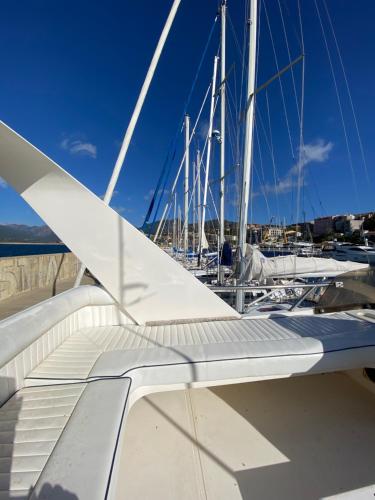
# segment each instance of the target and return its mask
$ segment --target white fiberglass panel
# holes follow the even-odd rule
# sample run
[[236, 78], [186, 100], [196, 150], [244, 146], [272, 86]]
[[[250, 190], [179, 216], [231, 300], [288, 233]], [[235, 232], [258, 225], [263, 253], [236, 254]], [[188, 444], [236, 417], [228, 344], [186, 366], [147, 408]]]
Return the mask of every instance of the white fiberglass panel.
[[0, 174], [30, 205], [59, 237], [77, 256], [97, 278], [128, 314], [139, 324], [204, 319], [240, 317], [235, 311], [122, 217], [50, 159], [0, 121]]

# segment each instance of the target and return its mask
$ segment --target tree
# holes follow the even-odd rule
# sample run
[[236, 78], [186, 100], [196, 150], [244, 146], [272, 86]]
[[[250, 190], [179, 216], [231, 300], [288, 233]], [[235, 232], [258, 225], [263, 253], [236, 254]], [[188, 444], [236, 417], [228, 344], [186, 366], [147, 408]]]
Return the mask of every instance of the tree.
[[364, 221], [363, 228], [365, 230], [371, 231], [375, 231], [375, 214], [370, 217], [365, 219]]

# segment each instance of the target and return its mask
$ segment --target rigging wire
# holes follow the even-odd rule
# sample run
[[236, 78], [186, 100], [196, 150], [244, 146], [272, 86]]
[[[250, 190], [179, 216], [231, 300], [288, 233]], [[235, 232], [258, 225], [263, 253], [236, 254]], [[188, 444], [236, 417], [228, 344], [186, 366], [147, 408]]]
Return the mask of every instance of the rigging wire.
[[330, 14], [325, 0], [323, 0], [323, 4], [325, 9], [330, 26], [341, 66], [348, 95], [351, 109], [358, 138], [359, 145], [365, 172], [367, 181], [370, 182], [367, 163], [365, 156], [364, 151], [363, 145], [359, 129], [358, 122], [352, 97], [345, 68], [342, 57], [338, 42]]
[[[158, 193], [162, 199], [176, 153], [176, 148], [181, 128], [183, 124], [184, 118], [190, 103], [196, 84], [212, 38], [216, 25], [218, 17], [216, 13], [213, 24], [210, 30], [208, 38], [199, 62], [197, 70], [194, 79], [184, 106], [182, 114], [176, 132], [174, 139], [172, 141], [162, 168], [162, 170], [158, 180], [157, 185], [146, 216], [144, 222], [145, 225], [150, 218]], [[152, 224], [154, 224], [156, 219], [158, 210], [160, 206], [160, 201], [157, 206]], [[165, 179], [161, 193], [159, 192], [160, 186], [163, 180], [165, 174]], [[169, 153], [173, 151], [172, 155]], [[169, 163], [169, 167], [167, 168], [168, 163]], [[170, 156], [171, 160], [169, 161]]]
[[[300, 46], [301, 50], [303, 45], [300, 36], [301, 36], [296, 27], [294, 23], [291, 23], [292, 30], [297, 41]], [[286, 11], [288, 16], [291, 17], [291, 12], [288, 4], [286, 0], [282, 0]]]
[[227, 94], [229, 98], [226, 103], [227, 105], [227, 109], [226, 107], [229, 117], [228, 122], [228, 133], [232, 156], [234, 163], [236, 159], [236, 147], [235, 140], [237, 128], [236, 123], [237, 123], [233, 115], [232, 109], [230, 101], [232, 100], [232, 103], [233, 107], [235, 106], [232, 93], [229, 86], [228, 87], [228, 92]]
[[265, 91], [266, 105], [267, 113], [268, 117], [268, 121], [270, 137], [270, 147], [272, 166], [273, 166], [274, 186], [276, 199], [277, 211], [277, 215], [280, 219], [279, 198], [278, 196], [277, 179], [276, 165], [275, 161], [273, 144], [272, 137], [272, 132], [271, 121], [269, 103], [267, 90]]
[[[279, 83], [284, 113], [286, 124], [289, 140], [291, 150], [292, 158], [295, 159], [293, 144], [290, 130], [289, 121], [287, 113], [285, 98], [282, 81], [281, 78], [278, 79]], [[266, 20], [268, 27], [273, 52], [275, 61], [276, 69], [279, 73], [279, 67], [277, 55], [273, 37], [270, 23], [265, 1], [263, 0], [263, 3]]]
[[345, 123], [342, 105], [341, 100], [339, 93], [337, 81], [330, 52], [328, 43], [318, 5], [317, 0], [314, 0], [315, 5], [319, 21], [328, 58], [333, 80], [342, 124], [348, 157], [353, 183], [356, 198], [357, 208], [359, 212], [359, 200], [358, 189], [354, 169], [351, 151], [349, 143], [348, 135], [347, 130]]
[[[242, 51], [240, 49], [240, 55], [242, 55], [241, 60], [241, 75], [240, 96], [239, 100], [240, 102], [239, 110], [241, 106], [243, 98], [244, 85], [246, 65], [245, 61], [246, 53], [246, 42], [247, 34], [249, 23], [248, 18], [249, 20], [249, 0], [245, 1], [244, 19], [245, 19], [243, 32], [243, 36]], [[236, 37], [235, 31], [233, 25], [234, 24], [229, 23], [232, 28], [234, 32], [234, 36]]]
[[262, 175], [262, 179], [260, 178], [258, 170], [256, 166], [255, 160], [253, 160], [254, 169], [256, 174], [258, 178], [259, 185], [265, 200], [266, 207], [268, 216], [268, 220], [271, 216], [270, 208], [269, 204], [268, 199], [265, 188], [266, 183], [264, 171], [263, 161], [263, 157], [261, 149], [260, 142], [259, 133], [257, 127], [254, 127], [256, 140], [257, 144], [259, 160], [260, 170]]
[[[245, 74], [247, 69], [246, 56], [246, 51], [249, 26], [250, 12], [250, 5], [249, 0], [245, 0], [244, 5], [244, 20], [242, 35], [242, 50], [241, 71], [240, 88], [239, 99], [237, 109], [237, 121], [236, 154], [235, 162], [240, 168], [241, 162], [241, 151], [243, 151], [245, 130], [240, 124], [240, 115], [245, 99], [244, 88], [245, 90]], [[241, 170], [239, 167], [236, 171], [235, 179], [236, 191], [236, 219], [235, 232], [238, 242], [240, 228], [239, 225], [242, 189], [241, 191], [240, 186], [242, 179]]]
[[[193, 189], [192, 187], [190, 198], [189, 197], [188, 209], [189, 211], [192, 202], [198, 177], [198, 172], [197, 172], [194, 178]], [[212, 191], [210, 185], [208, 185], [208, 187], [210, 194], [217, 219], [219, 221], [219, 217], [217, 208], [214, 199]], [[187, 221], [184, 220], [184, 223], [181, 230], [181, 242], [178, 243], [182, 243], [182, 238], [186, 229]], [[203, 163], [203, 173], [205, 173], [205, 166]], [[210, 214], [210, 210], [208, 206], [207, 205], [207, 210]], [[211, 223], [213, 225], [212, 219], [211, 221], [206, 221]], [[201, 159], [201, 163], [202, 165], [202, 161]]]
[[[249, 24], [249, 11], [250, 7], [249, 4], [249, 0], [245, 1], [245, 7], [244, 18], [245, 18], [243, 34], [243, 45], [241, 67], [241, 78], [240, 93], [238, 111], [238, 121], [240, 121], [240, 113], [242, 108], [242, 104], [244, 100], [245, 72], [247, 68], [247, 65], [245, 61], [246, 53], [246, 42], [248, 34]], [[237, 154], [237, 162], [241, 163], [240, 162], [241, 152], [243, 148], [243, 141], [244, 131], [242, 134], [238, 133]]]
[[[198, 167], [198, 171], [203, 166], [205, 169], [203, 161], [208, 143], [209, 138], [208, 134], [207, 134], [202, 152], [200, 156], [200, 163]], [[173, 196], [177, 183], [177, 178], [178, 180], [179, 172], [178, 174], [175, 183], [174, 188], [171, 192], [171, 196]], [[214, 106], [214, 114], [215, 112], [218, 101], [217, 97]], [[162, 229], [159, 234], [161, 235], [163, 231], [165, 223], [165, 221], [164, 221]], [[196, 126], [198, 122], [200, 115], [199, 113], [195, 126]], [[211, 86], [210, 82], [206, 96], [208, 95], [208, 92]], [[181, 168], [184, 160], [184, 156], [183, 158], [180, 166], [180, 170]], [[171, 205], [168, 201], [169, 205], [168, 212], [169, 210]], [[194, 128], [192, 134], [193, 135], [195, 128], [194, 126]], [[201, 208], [204, 205], [200, 205]], [[203, 107], [203, 105], [201, 109], [202, 111]], [[202, 187], [204, 186], [201, 183]]]
[[[186, 154], [186, 150], [185, 148], [184, 154], [180, 163], [176, 177], [172, 187], [168, 201], [166, 206], [165, 213], [163, 213], [162, 218], [164, 218], [167, 210], [167, 206], [171, 203], [177, 184], [178, 179], [182, 169]], [[211, 81], [208, 87], [200, 109], [190, 136], [189, 143], [189, 147], [191, 143], [195, 133], [196, 128], [198, 123], [209, 93], [209, 91], [211, 87]], [[153, 240], [156, 241], [156, 238]], [[164, 228], [164, 224], [163, 222], [163, 226]]]
[[262, 177], [263, 184], [265, 185], [266, 183], [263, 165], [263, 156], [261, 151], [259, 133], [256, 127], [255, 129], [256, 130], [255, 134], [257, 142], [258, 149], [258, 153], [260, 162]]
[[[284, 17], [280, 0], [278, 0], [278, 4], [279, 8], [283, 31], [288, 55], [289, 63], [290, 65], [292, 63], [290, 48], [288, 40], [286, 28], [284, 20]], [[293, 67], [291, 67], [291, 73], [293, 89], [295, 98], [297, 114], [298, 116], [298, 122], [300, 122], [300, 113], [297, 93]]]
[[271, 217], [271, 214], [267, 196], [264, 186], [264, 184], [262, 184], [259, 174], [256, 162], [254, 162], [253, 161], [254, 171], [257, 177], [260, 187], [261, 191], [265, 201], [267, 211], [268, 219]]
[[[304, 128], [303, 130], [304, 122], [304, 112], [305, 90], [305, 58], [303, 58], [302, 64], [301, 87], [301, 96], [300, 119], [300, 127], [298, 159], [298, 179], [297, 184], [296, 217], [296, 238], [297, 240], [298, 225], [299, 221], [300, 201], [301, 186], [303, 165], [304, 155]], [[298, 8], [298, 14], [300, 30], [302, 49], [303, 54], [304, 52], [304, 37], [303, 30], [302, 15], [300, 3], [300, 0], [297, 1]], [[296, 260], [295, 263], [296, 266]]]
[[240, 58], [243, 58], [243, 48], [242, 50], [238, 39], [234, 25], [231, 19], [231, 17], [229, 11], [227, 11], [226, 14], [226, 18], [228, 19], [229, 23], [228, 23], [231, 29], [236, 48], [238, 51]]

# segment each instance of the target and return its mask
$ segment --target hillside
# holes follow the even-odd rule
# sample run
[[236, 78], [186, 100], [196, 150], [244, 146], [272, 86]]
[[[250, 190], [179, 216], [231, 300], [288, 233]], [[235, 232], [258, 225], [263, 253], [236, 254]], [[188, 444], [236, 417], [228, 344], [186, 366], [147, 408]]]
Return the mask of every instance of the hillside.
[[14, 224], [0, 224], [0, 242], [40, 243], [52, 243], [59, 242], [59, 238], [53, 233], [49, 227], [45, 226], [33, 226]]

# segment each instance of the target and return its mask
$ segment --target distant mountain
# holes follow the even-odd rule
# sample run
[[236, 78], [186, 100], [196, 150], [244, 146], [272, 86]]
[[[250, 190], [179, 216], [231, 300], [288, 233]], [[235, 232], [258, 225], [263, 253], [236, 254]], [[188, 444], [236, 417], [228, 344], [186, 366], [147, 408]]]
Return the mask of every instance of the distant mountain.
[[41, 243], [54, 243], [60, 241], [58, 237], [54, 234], [48, 226], [33, 226], [14, 224], [0, 224], [0, 242]]

